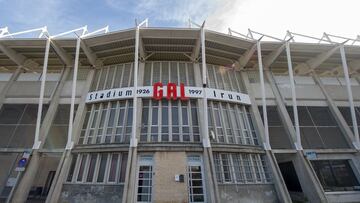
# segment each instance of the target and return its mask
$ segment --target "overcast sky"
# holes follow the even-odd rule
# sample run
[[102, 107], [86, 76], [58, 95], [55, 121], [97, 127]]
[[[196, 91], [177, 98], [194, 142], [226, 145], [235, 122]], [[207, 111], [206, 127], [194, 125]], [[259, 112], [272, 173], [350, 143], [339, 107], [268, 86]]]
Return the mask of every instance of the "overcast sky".
[[133, 27], [135, 19], [142, 20], [149, 17], [150, 26], [157, 27], [186, 27], [189, 18], [196, 22], [201, 23], [206, 19], [206, 28], [226, 33], [229, 27], [241, 33], [246, 33], [248, 28], [253, 30], [283, 38], [288, 30], [295, 32], [321, 37], [323, 32], [354, 38], [360, 34], [359, 20], [360, 16], [360, 0], [354, 0], [161, 0], [128, 0], [124, 1], [118, 0], [6, 0], [0, 0], [0, 28], [8, 25], [10, 32], [13, 32], [40, 27], [47, 25], [51, 35], [86, 25], [90, 31], [109, 25], [111, 31]]

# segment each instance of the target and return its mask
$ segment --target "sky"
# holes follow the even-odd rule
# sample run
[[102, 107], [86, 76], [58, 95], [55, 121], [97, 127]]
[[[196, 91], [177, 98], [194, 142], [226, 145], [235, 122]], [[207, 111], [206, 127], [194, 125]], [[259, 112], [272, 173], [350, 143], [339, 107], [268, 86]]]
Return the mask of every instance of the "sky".
[[205, 28], [226, 33], [229, 28], [246, 35], [248, 29], [278, 37], [284, 38], [287, 30], [313, 36], [321, 37], [324, 32], [354, 38], [360, 34], [360, 28], [358, 24], [360, 17], [360, 0], [161, 0], [43, 0], [0, 0], [0, 27], [9, 27], [9, 32], [14, 32], [46, 26], [52, 35], [87, 25], [90, 32], [109, 25], [110, 31], [115, 31], [121, 29], [131, 28], [135, 26], [135, 19], [141, 21], [148, 18], [150, 27], [187, 27], [189, 18], [200, 25], [205, 20]]

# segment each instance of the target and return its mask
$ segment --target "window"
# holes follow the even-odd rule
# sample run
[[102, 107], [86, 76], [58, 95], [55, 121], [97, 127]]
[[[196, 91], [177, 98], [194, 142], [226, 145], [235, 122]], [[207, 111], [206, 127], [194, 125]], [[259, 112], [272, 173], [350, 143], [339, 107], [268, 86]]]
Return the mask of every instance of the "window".
[[252, 121], [250, 114], [245, 106], [233, 104], [216, 102], [214, 101], [208, 101], [208, 119], [209, 131], [210, 135], [215, 135], [215, 137], [212, 137], [211, 141], [221, 143], [237, 144], [248, 145], [258, 145], [258, 141]]
[[189, 201], [190, 203], [197, 202], [206, 202], [205, 197], [205, 192], [203, 176], [202, 163], [201, 157], [197, 155], [191, 155], [187, 157], [188, 165], [187, 173], [188, 177], [188, 181]]
[[[354, 131], [353, 126], [351, 114], [350, 109], [350, 107], [338, 107], [341, 113], [351, 130]], [[357, 121], [359, 131], [360, 133], [360, 107], [355, 107], [355, 113]]]
[[[318, 107], [298, 106], [298, 110], [300, 130], [302, 142], [302, 146], [307, 149], [324, 148], [347, 148], [349, 147], [345, 139], [345, 138], [330, 111], [328, 107]], [[294, 124], [293, 113], [293, 107], [287, 107], [287, 110], [291, 118]]]
[[195, 86], [195, 76], [194, 67], [192, 63], [177, 62], [147, 62], [145, 65], [144, 86], [150, 86], [156, 82], [162, 82], [164, 85], [170, 82], [178, 84], [182, 83], [186, 86]]
[[107, 184], [117, 184], [124, 183], [125, 179], [126, 168], [127, 160], [127, 153], [83, 153], [81, 154], [74, 155], [71, 166], [70, 167], [70, 171], [67, 178], [67, 182], [78, 183]]
[[182, 101], [170, 101], [164, 100], [158, 101], [143, 99], [143, 106], [141, 128], [140, 142], [165, 142], [169, 141], [178, 142], [200, 142], [200, 134], [197, 110], [196, 100]]
[[[283, 125], [279, 114], [276, 106], [267, 106], [266, 108], [267, 112], [269, 131], [269, 135], [271, 147], [277, 149], [288, 149], [292, 147], [290, 140], [285, 130], [284, 125]], [[260, 115], [261, 115], [263, 122], [263, 110], [262, 106], [258, 106]]]
[[137, 184], [137, 202], [152, 202], [152, 198], [153, 178], [152, 180], [153, 174], [153, 159], [152, 155], [141, 155], [139, 159], [138, 169]]
[[238, 184], [255, 183], [267, 183], [271, 181], [270, 174], [267, 168], [267, 165], [265, 161], [265, 156], [258, 154], [233, 153], [232, 153], [214, 153], [214, 159], [215, 167], [217, 182], [220, 183], [234, 183]]
[[317, 160], [315, 161], [311, 161], [313, 167], [325, 191], [340, 191], [355, 190], [355, 185], [358, 190], [360, 185], [358, 180], [355, 175], [350, 165], [348, 160]]
[[94, 79], [91, 87], [90, 90], [93, 91], [108, 89], [115, 88], [129, 87], [133, 86], [133, 66], [132, 62], [127, 64], [123, 64], [107, 66], [101, 68], [96, 71]]
[[208, 85], [210, 88], [221, 89], [231, 91], [235, 91], [239, 92], [241, 91], [241, 87], [239, 78], [241, 78], [240, 76], [240, 72], [236, 71], [232, 68], [207, 64], [207, 80]]
[[79, 140], [79, 144], [91, 144], [114, 143], [128, 143], [130, 139], [132, 127], [132, 115], [133, 109], [132, 100], [123, 100], [121, 101], [117, 101], [88, 105], [88, 110], [85, 117], [82, 130], [80, 136]]

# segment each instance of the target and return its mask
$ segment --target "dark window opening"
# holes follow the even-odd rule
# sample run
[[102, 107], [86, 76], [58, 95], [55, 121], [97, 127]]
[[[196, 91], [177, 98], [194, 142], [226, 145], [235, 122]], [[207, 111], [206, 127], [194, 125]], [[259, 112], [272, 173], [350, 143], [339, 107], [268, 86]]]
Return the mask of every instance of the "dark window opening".
[[313, 167], [316, 173], [318, 178], [326, 192], [333, 191], [352, 191], [360, 189], [360, 185], [350, 165], [348, 160], [319, 160], [315, 161], [311, 161]]

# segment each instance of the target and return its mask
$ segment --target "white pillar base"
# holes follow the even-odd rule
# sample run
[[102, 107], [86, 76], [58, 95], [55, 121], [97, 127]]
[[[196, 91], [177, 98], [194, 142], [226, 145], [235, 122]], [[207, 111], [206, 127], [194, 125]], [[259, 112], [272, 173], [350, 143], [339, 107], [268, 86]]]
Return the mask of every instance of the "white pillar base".
[[206, 148], [210, 148], [211, 146], [210, 139], [208, 138], [204, 138], [203, 141], [203, 147]]
[[352, 142], [354, 147], [356, 148], [354, 149], [360, 150], [360, 143], [358, 142], [354, 142], [356, 141]]
[[41, 141], [36, 141], [33, 146], [32, 149], [39, 149], [41, 144]]
[[74, 142], [71, 142], [67, 144], [65, 148], [67, 150], [71, 150], [73, 148], [74, 144]]
[[296, 150], [300, 151], [304, 149], [303, 148], [302, 145], [296, 142], [293, 144], [295, 144]]
[[270, 144], [264, 142], [263, 145], [264, 149], [267, 150], [271, 150], [271, 148]]
[[135, 138], [134, 138], [130, 140], [130, 147], [137, 147], [138, 144], [138, 140]]

